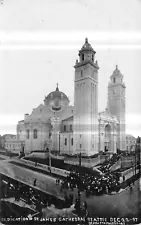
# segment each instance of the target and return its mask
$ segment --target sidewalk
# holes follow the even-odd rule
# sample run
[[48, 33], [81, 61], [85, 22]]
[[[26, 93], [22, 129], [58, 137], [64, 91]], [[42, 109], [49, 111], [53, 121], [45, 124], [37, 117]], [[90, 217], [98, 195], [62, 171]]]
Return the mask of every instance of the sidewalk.
[[[14, 160], [11, 160], [22, 165], [24, 165], [29, 166], [33, 168], [37, 168], [43, 171], [48, 172], [49, 175], [50, 173], [50, 166], [45, 164], [37, 163], [33, 161], [24, 159], [22, 157], [21, 159], [15, 158], [11, 158]], [[60, 175], [60, 178], [65, 177], [70, 174], [70, 171], [68, 171], [63, 169], [59, 169], [61, 168], [51, 166], [51, 170], [52, 174], [56, 175], [55, 176], [57, 175], [59, 179], [59, 177]]]
[[10, 160], [10, 157], [2, 154], [0, 152], [0, 158], [4, 159], [5, 160]]
[[[64, 201], [64, 197], [63, 193], [60, 192], [60, 186], [56, 186], [56, 178], [52, 177], [51, 175], [49, 176], [45, 174], [40, 173], [32, 169], [33, 170], [30, 170], [24, 167], [21, 167], [5, 161], [6, 160], [1, 160], [0, 163], [0, 173], [9, 177], [20, 182], [45, 193], [53, 196], [59, 200]], [[35, 177], [37, 179], [36, 186], [34, 186], [34, 181]]]
[[17, 205], [24, 208], [28, 208], [36, 213], [38, 211], [36, 211], [34, 206], [30, 205], [32, 206], [30, 206], [23, 201], [22, 200], [16, 201], [15, 198], [2, 198], [1, 201], [4, 201], [16, 204]]
[[138, 181], [140, 179], [140, 175], [138, 173], [137, 175], [130, 178], [123, 182], [122, 182], [120, 186], [121, 186], [119, 191], [117, 192], [120, 193], [130, 188], [128, 184], [130, 183], [132, 186], [134, 184], [135, 185]]
[[49, 170], [42, 168], [41, 167], [37, 165], [37, 166], [24, 163], [23, 161], [20, 161], [16, 159], [17, 160], [13, 160], [9, 161], [9, 163], [19, 166], [25, 168], [36, 171], [36, 172], [48, 175], [58, 179], [62, 179], [61, 180], [65, 177], [60, 175], [59, 175], [55, 173], [54, 174], [53, 168], [51, 168], [51, 172], [49, 172]]

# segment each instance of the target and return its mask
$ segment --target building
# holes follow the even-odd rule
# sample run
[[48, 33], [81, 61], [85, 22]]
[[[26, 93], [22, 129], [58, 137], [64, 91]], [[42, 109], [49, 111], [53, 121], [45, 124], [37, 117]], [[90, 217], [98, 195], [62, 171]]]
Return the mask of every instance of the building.
[[0, 134], [0, 149], [2, 149], [2, 136]]
[[5, 143], [6, 143], [8, 139], [14, 139], [15, 141], [16, 135], [12, 134], [4, 134], [6, 135], [2, 135], [0, 139], [1, 147], [3, 150], [5, 147]]
[[5, 148], [6, 150], [11, 152], [20, 153], [22, 149], [23, 142], [20, 141], [22, 140], [18, 140], [15, 138], [10, 138], [6, 140], [5, 144]]
[[126, 150], [125, 135], [125, 85], [123, 82], [123, 76], [117, 66], [110, 77], [110, 81], [108, 85], [108, 103], [106, 109], [102, 112], [98, 112], [98, 75], [99, 67], [98, 63], [95, 59], [96, 52], [89, 43], [87, 37], [84, 44], [79, 52], [79, 57], [74, 66], [75, 71], [74, 90], [74, 106], [70, 105], [67, 95], [60, 91], [57, 84], [56, 90], [47, 95], [44, 100], [44, 104], [40, 104], [37, 108], [33, 109], [32, 114], [25, 114], [24, 120], [18, 122], [17, 129], [17, 140], [24, 142], [25, 146], [25, 153], [37, 150], [43, 150], [47, 144], [52, 151], [56, 151], [61, 154], [72, 154], [70, 155], [81, 153], [88, 156], [107, 151], [111, 153], [116, 153], [117, 149]]
[[136, 142], [136, 138], [133, 136], [129, 134], [126, 134], [126, 150], [129, 152], [136, 150], [135, 149]]

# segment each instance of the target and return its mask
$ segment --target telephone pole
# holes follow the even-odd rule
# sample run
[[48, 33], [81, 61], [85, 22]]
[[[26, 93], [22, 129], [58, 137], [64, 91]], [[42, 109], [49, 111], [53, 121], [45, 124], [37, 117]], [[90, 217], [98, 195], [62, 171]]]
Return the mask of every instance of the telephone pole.
[[139, 174], [140, 176], [141, 169], [140, 164], [141, 162], [140, 161], [141, 147], [141, 137], [138, 136], [137, 143], [138, 149], [137, 147], [138, 160], [139, 164], [138, 162], [139, 166]]
[[49, 166], [51, 172], [51, 145], [52, 131], [52, 127], [51, 118], [49, 121], [49, 143], [47, 149], [46, 147], [46, 151], [48, 151], [49, 165]]
[[81, 153], [80, 151], [79, 158], [79, 169], [81, 169]]
[[[78, 187], [78, 196], [79, 208], [80, 210], [81, 202], [81, 198], [80, 185]], [[80, 175], [81, 163], [81, 153], [80, 151], [79, 158], [79, 173]]]

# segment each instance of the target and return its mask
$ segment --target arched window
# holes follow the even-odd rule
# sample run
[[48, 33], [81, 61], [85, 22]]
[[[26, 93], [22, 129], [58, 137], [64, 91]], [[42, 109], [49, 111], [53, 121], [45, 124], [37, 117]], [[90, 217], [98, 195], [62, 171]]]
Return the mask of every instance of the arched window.
[[108, 138], [110, 137], [111, 133], [111, 127], [108, 123], [105, 127], [105, 137]]
[[92, 53], [92, 61], [94, 61], [94, 57]]
[[67, 138], [65, 138], [65, 145], [67, 145]]
[[66, 131], [66, 125], [64, 125], [64, 131]]
[[71, 145], [73, 145], [73, 138], [71, 138]]
[[81, 77], [83, 77], [83, 71], [81, 69]]
[[37, 129], [34, 129], [33, 136], [34, 139], [37, 139]]
[[84, 61], [84, 54], [82, 54], [82, 61]]
[[70, 124], [70, 131], [72, 131], [72, 124]]
[[28, 128], [27, 133], [27, 138], [28, 140], [30, 136], [30, 132]]
[[114, 84], [116, 80], [116, 79], [115, 77], [113, 80]]

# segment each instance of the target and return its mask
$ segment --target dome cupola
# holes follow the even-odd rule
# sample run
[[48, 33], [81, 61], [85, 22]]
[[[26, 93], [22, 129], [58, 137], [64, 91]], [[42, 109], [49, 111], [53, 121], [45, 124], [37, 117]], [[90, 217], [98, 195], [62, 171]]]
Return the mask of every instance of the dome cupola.
[[95, 65], [98, 69], [98, 66], [96, 62], [95, 61], [95, 53], [96, 53], [95, 51], [89, 43], [88, 40], [88, 38], [85, 38], [85, 42], [82, 47], [81, 50], [80, 49], [78, 56], [79, 54], [79, 60], [76, 61], [75, 67], [78, 67], [83, 64], [89, 63], [93, 65], [95, 64]]
[[45, 97], [44, 103], [46, 106], [50, 106], [52, 109], [52, 110], [56, 111], [61, 110], [61, 108], [69, 105], [69, 100], [68, 98], [63, 92], [59, 91], [58, 84], [57, 85], [56, 90], [52, 92]]

